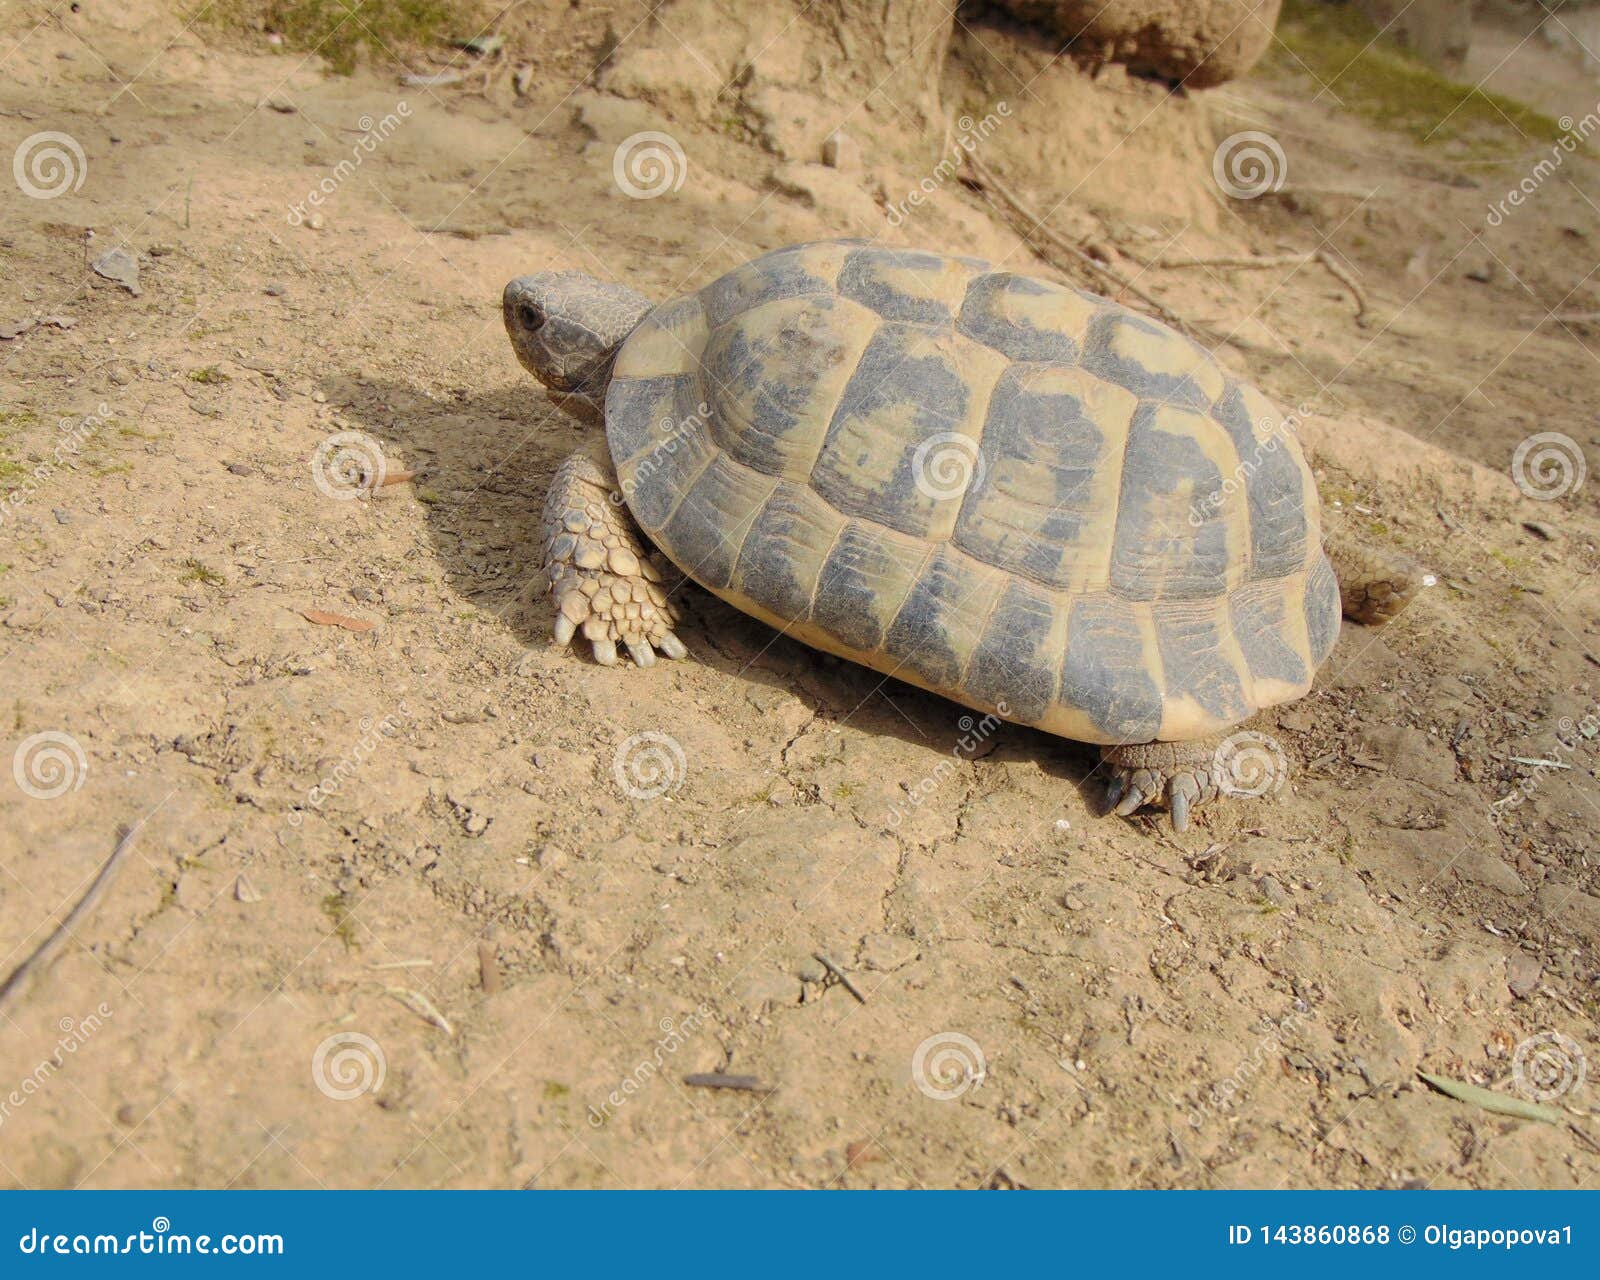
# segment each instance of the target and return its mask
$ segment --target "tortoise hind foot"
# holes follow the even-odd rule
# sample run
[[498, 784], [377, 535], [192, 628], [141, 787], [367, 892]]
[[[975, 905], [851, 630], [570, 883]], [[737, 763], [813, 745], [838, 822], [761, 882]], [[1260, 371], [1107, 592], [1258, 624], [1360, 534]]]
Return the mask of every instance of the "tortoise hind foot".
[[1162, 742], [1102, 747], [1102, 760], [1112, 773], [1107, 787], [1107, 811], [1127, 817], [1145, 805], [1165, 805], [1170, 813], [1173, 829], [1180, 834], [1188, 829], [1190, 812], [1220, 794], [1217, 754], [1221, 741], [1220, 737], [1182, 742]]
[[575, 453], [558, 467], [545, 500], [543, 566], [556, 612], [553, 635], [557, 646], [565, 646], [579, 633], [590, 643], [597, 663], [616, 665], [621, 644], [639, 667], [652, 666], [658, 650], [667, 658], [684, 658], [688, 651], [671, 629], [678, 616], [668, 597], [662, 571], [653, 563], [615, 488], [613, 475], [591, 456]]
[[1327, 546], [1327, 551], [1339, 585], [1342, 610], [1345, 616], [1358, 623], [1374, 626], [1388, 622], [1405, 610], [1416, 597], [1425, 584], [1425, 575], [1417, 563], [1403, 556], [1379, 553], [1355, 546], [1338, 543]]

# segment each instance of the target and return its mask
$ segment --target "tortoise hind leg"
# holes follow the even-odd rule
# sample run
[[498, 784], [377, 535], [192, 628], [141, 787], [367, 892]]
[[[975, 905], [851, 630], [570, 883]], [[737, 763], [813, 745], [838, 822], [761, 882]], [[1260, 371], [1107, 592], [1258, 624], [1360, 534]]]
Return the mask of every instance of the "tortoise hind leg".
[[1425, 583], [1424, 573], [1415, 562], [1403, 556], [1376, 552], [1355, 544], [1346, 537], [1327, 540], [1325, 547], [1339, 585], [1343, 613], [1353, 621], [1366, 625], [1381, 625], [1399, 615], [1415, 598]]
[[671, 627], [678, 617], [662, 585], [663, 574], [651, 560], [642, 539], [620, 499], [610, 468], [584, 452], [569, 456], [556, 470], [547, 494], [544, 511], [543, 565], [555, 609], [554, 640], [563, 647], [578, 633], [591, 643], [595, 659], [603, 665], [615, 665], [620, 642], [639, 667], [653, 665], [657, 650], [669, 658], [684, 658], [688, 652]]
[[1223, 739], [1211, 738], [1180, 742], [1160, 742], [1102, 747], [1102, 761], [1112, 770], [1107, 792], [1107, 809], [1125, 817], [1147, 804], [1167, 803], [1174, 830], [1181, 833], [1188, 829], [1191, 810], [1215, 798], [1220, 792], [1216, 755]]

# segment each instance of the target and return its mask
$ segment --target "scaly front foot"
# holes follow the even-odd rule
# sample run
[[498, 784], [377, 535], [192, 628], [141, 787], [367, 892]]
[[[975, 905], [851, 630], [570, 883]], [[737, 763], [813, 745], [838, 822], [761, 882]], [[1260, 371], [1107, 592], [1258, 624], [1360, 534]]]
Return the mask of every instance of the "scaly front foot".
[[553, 636], [558, 646], [565, 646], [579, 633], [590, 642], [597, 663], [616, 665], [620, 643], [640, 668], [654, 664], [657, 650], [670, 659], [686, 657], [687, 649], [671, 629], [678, 616], [664, 589], [662, 571], [652, 562], [623, 505], [618, 501], [613, 477], [590, 456], [575, 453], [558, 467], [546, 497], [543, 563], [556, 613]]

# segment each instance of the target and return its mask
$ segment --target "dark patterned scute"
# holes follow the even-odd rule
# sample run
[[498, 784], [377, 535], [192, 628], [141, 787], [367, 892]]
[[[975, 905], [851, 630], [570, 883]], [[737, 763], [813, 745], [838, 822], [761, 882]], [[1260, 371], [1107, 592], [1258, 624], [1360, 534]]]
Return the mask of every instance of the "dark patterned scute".
[[1305, 660], [1285, 640], [1287, 621], [1285, 604], [1281, 593], [1259, 584], [1251, 584], [1234, 593], [1230, 600], [1233, 629], [1253, 678], [1264, 681], [1277, 681], [1289, 686], [1303, 685], [1311, 678]]
[[[621, 389], [621, 400], [608, 396], [607, 408], [608, 436], [615, 459], [627, 458], [631, 466], [623, 468], [622, 490], [631, 511], [645, 530], [653, 535], [661, 529], [700, 473], [718, 453], [704, 424], [694, 417], [689, 402], [698, 394], [697, 383], [684, 374], [672, 377], [643, 379]], [[621, 443], [631, 446], [631, 453], [623, 454]]]
[[1325, 555], [1320, 555], [1310, 572], [1306, 590], [1306, 610], [1308, 633], [1313, 666], [1320, 665], [1331, 652], [1338, 637], [1342, 608], [1338, 583], [1330, 563]]
[[[859, 432], [854, 448], [860, 451], [881, 440], [883, 433], [871, 430], [873, 421], [906, 411], [919, 440], [949, 431], [964, 416], [970, 389], [948, 357], [924, 347], [925, 335], [912, 326], [884, 323], [869, 344], [835, 412], [811, 479], [817, 492], [845, 514], [870, 519], [913, 535], [922, 531], [915, 511], [928, 505], [917, 488], [913, 471], [913, 449], [906, 449], [893, 483], [878, 490], [864, 491], [850, 472], [865, 459], [849, 454], [842, 442], [853, 432]], [[890, 447], [902, 447], [904, 440], [889, 441]]]
[[1009, 272], [992, 272], [978, 277], [969, 288], [959, 316], [959, 331], [1017, 361], [1076, 363], [1081, 353], [1077, 344], [1070, 335], [1009, 319], [999, 314], [997, 304], [1002, 296], [1011, 294], [1043, 298], [1059, 287]]
[[979, 628], [997, 592], [998, 583], [992, 578], [976, 576], [969, 561], [941, 548], [923, 571], [890, 628], [884, 646], [900, 666], [917, 675], [932, 688], [958, 688]]
[[663, 530], [663, 539], [685, 558], [687, 572], [712, 589], [726, 588], [731, 582], [739, 550], [756, 515], [775, 483], [738, 465], [725, 454], [718, 454], [689, 488]]
[[965, 687], [970, 694], [989, 705], [1004, 706], [1006, 715], [1023, 723], [1038, 721], [1047, 713], [1054, 698], [1059, 675], [1047, 646], [1058, 605], [1049, 593], [1025, 580], [1013, 578], [1003, 593], [982, 634], [967, 671]]
[[741, 549], [736, 575], [743, 591], [781, 618], [804, 620], [810, 616], [812, 598], [817, 586], [817, 569], [836, 536], [831, 513], [810, 491], [790, 483], [780, 483], [755, 519]]
[[[1215, 366], [1208, 354], [1175, 331], [1118, 307], [1094, 318], [1081, 364], [1087, 370], [1122, 386], [1144, 399], [1164, 401], [1202, 410], [1209, 409], [1211, 401], [1200, 380], [1207, 371], [1215, 375]], [[1177, 370], [1147, 364], [1123, 348], [1151, 343], [1172, 357]]]
[[1157, 614], [1157, 641], [1167, 690], [1181, 692], [1194, 700], [1220, 722], [1236, 722], [1245, 718], [1252, 710], [1234, 666], [1223, 654], [1221, 628], [1209, 612], [1187, 612], [1174, 608]]
[[1124, 462], [1112, 557], [1111, 586], [1128, 600], [1187, 599], [1216, 599], [1226, 595], [1231, 549], [1225, 522], [1215, 517], [1195, 525], [1191, 492], [1215, 492], [1224, 479], [1193, 438], [1162, 430], [1156, 423], [1156, 408], [1145, 405], [1135, 415]]
[[885, 269], [894, 270], [938, 272], [948, 261], [938, 255], [922, 252], [875, 249], [863, 249], [850, 254], [839, 273], [837, 290], [846, 297], [863, 304], [887, 320], [911, 323], [948, 325], [953, 321], [949, 307], [939, 300], [912, 296], [895, 287], [880, 274]]
[[705, 308], [709, 325], [713, 330], [767, 302], [809, 294], [830, 295], [835, 292], [834, 282], [810, 269], [800, 249], [789, 249], [770, 254], [724, 276], [701, 291], [699, 297]]
[[1298, 571], [1305, 562], [1309, 530], [1301, 469], [1286, 444], [1290, 438], [1281, 421], [1268, 425], [1269, 439], [1260, 441], [1238, 384], [1233, 381], [1214, 407], [1213, 415], [1226, 429], [1241, 460], [1241, 470], [1250, 516], [1252, 577], [1281, 577]]
[[1114, 742], [1133, 743], [1153, 740], [1159, 731], [1164, 701], [1145, 662], [1142, 632], [1128, 605], [1112, 598], [1090, 598], [1077, 601], [1069, 613], [1067, 650], [1061, 676], [1060, 701], [1081, 708]]
[[[1029, 366], [1018, 365], [1005, 371], [992, 394], [981, 445], [984, 472], [962, 512], [953, 538], [958, 545], [982, 559], [1047, 585], [1066, 586], [1074, 567], [1063, 555], [1063, 549], [1083, 545], [1092, 515], [1092, 478], [1105, 463], [1106, 440], [1100, 426], [1086, 412], [1082, 399], [1068, 391], [1040, 392], [1028, 386]], [[1049, 476], [1049, 490], [1031, 502], [1013, 493], [1005, 493], [1004, 520], [994, 515], [990, 490], [1003, 484], [1010, 461], [1034, 466]]]

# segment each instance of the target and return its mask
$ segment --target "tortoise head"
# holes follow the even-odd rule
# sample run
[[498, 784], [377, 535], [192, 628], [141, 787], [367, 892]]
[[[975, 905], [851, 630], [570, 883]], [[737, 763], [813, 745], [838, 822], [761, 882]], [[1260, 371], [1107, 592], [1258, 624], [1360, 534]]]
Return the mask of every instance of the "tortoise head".
[[651, 307], [649, 300], [631, 289], [576, 272], [547, 272], [515, 278], [504, 288], [503, 319], [510, 341], [521, 364], [555, 394], [569, 398], [584, 417], [599, 418], [616, 351]]

